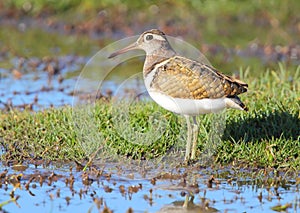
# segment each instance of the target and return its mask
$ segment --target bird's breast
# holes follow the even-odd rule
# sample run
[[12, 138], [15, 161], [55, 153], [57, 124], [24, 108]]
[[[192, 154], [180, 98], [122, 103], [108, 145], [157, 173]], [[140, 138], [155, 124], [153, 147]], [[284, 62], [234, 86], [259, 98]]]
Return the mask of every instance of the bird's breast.
[[194, 99], [174, 98], [156, 91], [150, 91], [152, 90], [148, 91], [151, 98], [159, 105], [165, 109], [173, 112], [178, 114], [187, 115], [195, 115], [212, 113], [216, 113], [221, 111], [226, 108], [226, 98], [210, 99], [207, 98], [199, 100]]

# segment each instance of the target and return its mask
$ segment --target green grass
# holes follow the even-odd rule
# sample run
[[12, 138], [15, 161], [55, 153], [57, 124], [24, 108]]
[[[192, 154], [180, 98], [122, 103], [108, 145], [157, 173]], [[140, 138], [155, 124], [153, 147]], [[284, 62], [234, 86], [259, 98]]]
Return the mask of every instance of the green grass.
[[[275, 0], [247, 0], [243, 1], [227, 0], [205, 1], [192, 0], [186, 1], [145, 1], [134, 0], [128, 1], [103, 1], [91, 0], [87, 1], [73, 0], [67, 0], [58, 2], [50, 0], [8, 0], [3, 3], [3, 8], [8, 9], [15, 9], [21, 11], [21, 15], [39, 16], [51, 15], [51, 20], [59, 19], [66, 23], [77, 25], [85, 22], [88, 23], [98, 17], [104, 21], [108, 29], [114, 29], [118, 31], [129, 30], [126, 28], [131, 28], [135, 34], [142, 33], [136, 31], [133, 26], [138, 26], [138, 29], [149, 28], [149, 26], [161, 27], [165, 26], [178, 29], [178, 34], [182, 35], [180, 31], [188, 33], [193, 41], [221, 44], [225, 46], [246, 45], [251, 41], [256, 40], [263, 43], [280, 44], [292, 43], [298, 40], [297, 20], [299, 16], [300, 5], [294, 0], [285, 1]], [[99, 12], [103, 12], [104, 16], [99, 16]], [[115, 14], [122, 18], [117, 20]], [[180, 12], [176, 8], [181, 8]]]
[[[75, 35], [68, 35], [68, 36], [55, 33], [47, 32], [36, 28], [32, 28], [26, 29], [26, 32], [21, 32], [13, 27], [7, 26], [1, 29], [0, 33], [0, 37], [3, 42], [2, 45], [3, 50], [5, 49], [10, 51], [6, 51], [11, 57], [18, 56], [22, 56], [26, 58], [46, 56], [51, 57], [70, 54], [75, 53], [83, 55], [87, 55], [91, 53], [93, 49], [88, 38], [84, 36], [79, 37]], [[5, 60], [4, 60], [0, 63], [9, 63]], [[95, 47], [93, 51], [97, 50]]]
[[[1, 158], [6, 161], [16, 160], [21, 161], [32, 159], [61, 160], [78, 160], [89, 159], [96, 154], [101, 158], [112, 158], [116, 159], [120, 156], [138, 159], [155, 159], [167, 154], [172, 156], [173, 151], [184, 150], [185, 140], [185, 126], [183, 118], [163, 109], [151, 101], [136, 101], [121, 108], [113, 102], [98, 101], [94, 106], [73, 109], [69, 107], [45, 110], [40, 112], [20, 111], [1, 112], [0, 141], [4, 151]], [[249, 83], [249, 92], [240, 96], [250, 110], [248, 113], [234, 110], [229, 110], [220, 116], [226, 116], [226, 126], [219, 142], [215, 146], [210, 164], [229, 165], [227, 164], [244, 165], [255, 167], [268, 167], [300, 170], [300, 158], [300, 97], [299, 93], [300, 87], [300, 67], [296, 70], [287, 70], [281, 63], [276, 70], [267, 70], [258, 77], [251, 77], [249, 69], [241, 72], [241, 79]], [[200, 123], [199, 141], [197, 154], [201, 157], [208, 141], [213, 136], [210, 132], [211, 126], [222, 122], [215, 123], [215, 115], [197, 116]]]

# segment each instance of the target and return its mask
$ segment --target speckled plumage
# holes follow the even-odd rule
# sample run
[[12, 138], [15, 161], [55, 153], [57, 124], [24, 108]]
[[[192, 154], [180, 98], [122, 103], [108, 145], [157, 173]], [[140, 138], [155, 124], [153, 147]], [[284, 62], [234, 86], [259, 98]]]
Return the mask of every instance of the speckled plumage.
[[[195, 117], [197, 115], [218, 112], [226, 108], [238, 109], [247, 111], [247, 107], [243, 104], [238, 95], [247, 91], [249, 85], [239, 80], [233, 78], [218, 71], [214, 68], [206, 64], [186, 58], [177, 54], [170, 45], [164, 33], [156, 29], [144, 32], [136, 42], [110, 55], [109, 59], [118, 55], [134, 49], [141, 49], [146, 52], [146, 56], [143, 71], [145, 85], [152, 99], [165, 109], [184, 115], [187, 119], [188, 131], [188, 136], [186, 148], [185, 160], [195, 159], [196, 155], [198, 127]], [[194, 126], [190, 124], [189, 116], [193, 116]]]
[[207, 65], [179, 56], [175, 56], [170, 58], [166, 59], [161, 62], [161, 66], [156, 65], [152, 71], [155, 72], [150, 87], [174, 98], [200, 99], [207, 98], [212, 99], [226, 97], [233, 97], [247, 91], [247, 84], [234, 79], [219, 72], [215, 69]]

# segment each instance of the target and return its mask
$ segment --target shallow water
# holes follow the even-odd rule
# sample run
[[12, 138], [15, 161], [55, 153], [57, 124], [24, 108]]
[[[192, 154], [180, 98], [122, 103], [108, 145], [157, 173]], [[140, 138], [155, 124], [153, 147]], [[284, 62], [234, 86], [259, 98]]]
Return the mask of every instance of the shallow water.
[[[196, 167], [192, 168], [184, 167], [168, 172], [155, 168], [148, 170], [146, 174], [137, 172], [138, 168], [111, 164], [104, 166], [94, 167], [86, 172], [76, 171], [74, 164], [64, 165], [58, 167], [49, 165], [45, 168], [31, 165], [24, 171], [14, 171], [11, 167], [1, 166], [0, 174], [7, 168], [9, 173], [1, 177], [0, 203], [10, 199], [12, 191], [15, 185], [14, 196], [18, 197], [17, 204], [13, 202], [3, 206], [3, 210], [9, 212], [99, 212], [106, 207], [115, 212], [125, 212], [130, 208], [136, 212], [167, 212], [172, 209], [183, 211], [182, 204], [187, 193], [194, 193], [194, 200], [188, 204], [188, 213], [198, 208], [198, 211], [205, 209], [209, 212], [272, 212], [271, 208], [277, 205], [290, 205], [285, 212], [300, 212], [300, 199], [299, 184], [293, 179], [286, 179], [276, 182], [272, 174], [259, 174], [254, 179], [250, 171], [243, 171], [242, 176], [238, 177], [241, 173], [227, 168], [216, 170], [217, 169]], [[20, 186], [16, 185], [12, 180], [21, 173]], [[71, 176], [75, 177], [72, 185], [70, 180]], [[25, 184], [30, 185], [27, 189]], [[212, 175], [216, 177], [212, 180]]]
[[[79, 98], [73, 95], [77, 81], [78, 75], [83, 66], [87, 63], [88, 58], [75, 56], [66, 56], [64, 57], [58, 57], [54, 59], [50, 59], [54, 62], [43, 62], [42, 59], [37, 59], [39, 64], [33, 69], [29, 65], [34, 59], [26, 60], [21, 69], [0, 69], [0, 108], [17, 108], [21, 109], [28, 108], [34, 110], [42, 110], [51, 107], [58, 107], [66, 105], [72, 105], [76, 98]], [[114, 90], [117, 86], [116, 82], [110, 80], [106, 80], [103, 85], [104, 90]], [[24, 60], [24, 58], [14, 58], [12, 64], [17, 64]], [[55, 69], [59, 70], [58, 73], [49, 73], [49, 66], [53, 66]], [[18, 65], [13, 65], [11, 66], [15, 67]]]

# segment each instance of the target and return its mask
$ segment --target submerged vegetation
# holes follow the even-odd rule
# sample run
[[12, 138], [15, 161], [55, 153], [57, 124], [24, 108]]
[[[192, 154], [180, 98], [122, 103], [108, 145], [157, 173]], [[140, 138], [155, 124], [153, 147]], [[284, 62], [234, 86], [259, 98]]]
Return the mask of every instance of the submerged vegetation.
[[[31, 159], [66, 160], [89, 160], [93, 154], [99, 154], [107, 157], [117, 155], [137, 159], [151, 159], [163, 156], [176, 145], [179, 151], [184, 150], [177, 144], [180, 140], [178, 136], [183, 129], [181, 117], [163, 109], [151, 101], [137, 101], [123, 108], [117, 108], [113, 101], [99, 100], [89, 108], [92, 117], [92, 121], [86, 112], [80, 112], [86, 108], [78, 109], [68, 107], [44, 110], [40, 112], [24, 111], [1, 112], [0, 142], [4, 150], [2, 160], [20, 162]], [[221, 165], [236, 164], [254, 167], [270, 167], [284, 169], [299, 170], [300, 160], [300, 98], [299, 94], [300, 84], [300, 67], [296, 70], [287, 70], [284, 65], [280, 64], [276, 70], [267, 70], [256, 78], [251, 77], [249, 69], [240, 72], [240, 78], [249, 83], [249, 92], [240, 97], [250, 109], [248, 113], [232, 110], [226, 111], [226, 125], [220, 142], [217, 146], [209, 163], [213, 165], [217, 164]], [[197, 116], [201, 125], [198, 138], [198, 155], [201, 156], [205, 143], [208, 139], [213, 115]], [[137, 143], [138, 138], [134, 138], [130, 133], [123, 130], [122, 126], [134, 129], [136, 133], [149, 133], [155, 139], [159, 127], [152, 123], [163, 120], [162, 135], [152, 142]], [[116, 112], [126, 108], [129, 120]], [[89, 146], [97, 144], [95, 148], [87, 153], [87, 149], [82, 145], [86, 142]], [[96, 140], [88, 143], [88, 139]], [[148, 136], [145, 140], [152, 140]], [[91, 127], [95, 125], [96, 131]], [[93, 137], [99, 133], [99, 137]], [[82, 115], [86, 116], [78, 119]]]

